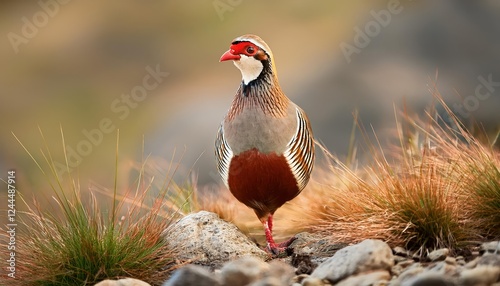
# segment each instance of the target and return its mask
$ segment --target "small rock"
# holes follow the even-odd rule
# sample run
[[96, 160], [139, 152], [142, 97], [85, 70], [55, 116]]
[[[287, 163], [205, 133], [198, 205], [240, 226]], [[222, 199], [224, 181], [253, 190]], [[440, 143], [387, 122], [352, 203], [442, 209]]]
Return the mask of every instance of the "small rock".
[[349, 245], [342, 243], [332, 243], [325, 239], [321, 239], [321, 236], [320, 236], [306, 232], [302, 232], [295, 235], [297, 239], [289, 246], [294, 249], [294, 253], [303, 254], [313, 254], [318, 257], [323, 256], [331, 257], [336, 251]]
[[317, 264], [311, 261], [311, 257], [310, 255], [300, 254], [296, 254], [296, 253], [292, 255], [291, 265], [297, 268], [298, 269], [294, 272], [298, 275], [303, 274], [311, 274], [313, 271], [317, 266]]
[[407, 259], [407, 260], [402, 261], [397, 264], [405, 268], [410, 266], [416, 263], [419, 263], [417, 262], [416, 262], [411, 259]]
[[457, 265], [457, 259], [455, 257], [451, 257], [449, 256], [445, 258], [444, 262], [445, 262], [450, 265]]
[[500, 241], [494, 241], [490, 242], [487, 242], [482, 244], [480, 248], [480, 253], [489, 253], [500, 254]]
[[407, 258], [402, 256], [396, 255], [395, 254], [394, 259], [395, 263], [397, 264], [401, 262], [406, 261], [409, 259]]
[[190, 260], [200, 264], [210, 266], [214, 268], [221, 267], [224, 263], [242, 256], [249, 255], [256, 256], [263, 260], [267, 258], [268, 254], [262, 250], [254, 243], [247, 238], [244, 234], [240, 232], [236, 226], [221, 219], [216, 214], [205, 211], [201, 211], [186, 216], [170, 226], [164, 233], [164, 238], [173, 247], [179, 250], [181, 260]]
[[391, 248], [384, 242], [380, 240], [367, 239], [358, 244], [346, 247], [338, 251], [330, 258], [318, 266], [311, 275], [311, 277], [328, 280], [332, 283], [335, 283], [351, 275], [367, 271], [376, 270], [390, 270], [394, 263], [394, 259]]
[[441, 261], [446, 259], [450, 252], [448, 248], [441, 248], [443, 249], [438, 249], [431, 252], [427, 255], [427, 258], [431, 261]]
[[255, 282], [264, 277], [265, 272], [269, 269], [270, 265], [254, 257], [244, 257], [237, 260], [230, 262], [223, 266], [220, 273], [221, 275], [222, 284], [228, 286], [243, 286]]
[[465, 286], [485, 285], [489, 285], [500, 281], [500, 267], [492, 266], [477, 266], [476, 268], [463, 270], [460, 274], [459, 279], [459, 284]]
[[418, 275], [424, 272], [424, 267], [419, 262], [415, 262], [417, 263], [412, 264], [401, 273], [397, 278], [390, 281], [389, 285], [391, 285], [398, 286], [403, 284], [404, 282], [409, 281]]
[[500, 255], [498, 255], [486, 253], [486, 254], [478, 258], [477, 265], [497, 266], [500, 267]]
[[126, 279], [112, 280], [104, 280], [94, 285], [96, 286], [149, 286], [151, 285], [141, 280], [130, 278], [124, 278]]
[[471, 251], [471, 257], [477, 257], [481, 255], [480, 251]]
[[274, 260], [269, 263], [269, 268], [267, 272], [265, 274], [266, 277], [273, 277], [277, 279], [272, 279], [268, 281], [279, 281], [280, 285], [290, 285], [292, 282], [293, 278], [295, 274], [295, 270], [293, 267], [286, 263], [278, 260]]
[[335, 284], [335, 286], [349, 286], [353, 285], [362, 286], [369, 286], [386, 285], [391, 278], [391, 274], [387, 271], [376, 271], [374, 272], [366, 273], [362, 273], [355, 275], [349, 277]]
[[195, 265], [187, 265], [175, 271], [169, 280], [166, 281], [162, 286], [217, 286], [221, 284], [217, 280], [212, 273], [203, 267]]
[[301, 284], [303, 286], [322, 286], [327, 285], [320, 279], [312, 277], [308, 277], [304, 279]]
[[393, 254], [398, 256], [405, 257], [405, 258], [409, 257], [409, 251], [402, 247], [398, 246], [391, 249], [393, 250]]
[[301, 253], [303, 252], [303, 248], [308, 248], [304, 251], [308, 254], [310, 254], [309, 252], [314, 250], [314, 245], [318, 243], [321, 239], [321, 237], [317, 235], [306, 232], [302, 232], [297, 234], [293, 237], [297, 238], [292, 242], [293, 243], [289, 246], [294, 249], [294, 253]]
[[433, 272], [424, 272], [412, 278], [403, 282], [400, 286], [454, 286], [455, 284], [451, 278], [441, 274]]

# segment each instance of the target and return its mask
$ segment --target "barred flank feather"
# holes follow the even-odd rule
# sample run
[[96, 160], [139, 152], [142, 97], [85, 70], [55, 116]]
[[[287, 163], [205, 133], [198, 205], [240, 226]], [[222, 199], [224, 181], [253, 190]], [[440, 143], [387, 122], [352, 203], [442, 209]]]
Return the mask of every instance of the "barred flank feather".
[[303, 110], [297, 107], [297, 131], [295, 135], [288, 144], [288, 149], [283, 153], [297, 182], [297, 185], [300, 191], [306, 186], [313, 168], [315, 154], [314, 151], [314, 142], [312, 134], [312, 130], [306, 114], [305, 114]]
[[233, 156], [233, 153], [230, 147], [224, 137], [223, 128], [223, 124], [221, 124], [218, 131], [215, 144], [215, 155], [217, 163], [217, 169], [223, 180], [225, 185], [228, 187], [228, 182], [229, 168], [230, 162]]

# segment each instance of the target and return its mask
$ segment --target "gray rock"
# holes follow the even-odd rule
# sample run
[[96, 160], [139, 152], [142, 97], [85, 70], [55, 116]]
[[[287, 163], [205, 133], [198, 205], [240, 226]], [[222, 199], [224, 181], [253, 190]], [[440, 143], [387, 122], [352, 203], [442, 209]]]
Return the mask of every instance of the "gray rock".
[[493, 241], [491, 242], [487, 242], [482, 244], [480, 248], [481, 251], [487, 253], [491, 253], [500, 254], [500, 241]]
[[427, 258], [431, 261], [441, 261], [446, 259], [450, 252], [448, 248], [441, 248], [443, 249], [438, 249], [431, 252], [427, 255]]
[[163, 286], [218, 286], [221, 284], [217, 280], [212, 273], [203, 267], [195, 265], [187, 265], [175, 271], [169, 280], [164, 283]]
[[400, 286], [451, 286], [455, 285], [454, 281], [451, 278], [441, 274], [433, 272], [424, 272], [412, 278], [403, 282]]
[[199, 211], [201, 212], [191, 214], [181, 219], [177, 222], [171, 225], [164, 233], [164, 237], [172, 247], [178, 249], [180, 254], [179, 259], [188, 261], [192, 261], [198, 264], [210, 266], [216, 268], [221, 267], [225, 262], [247, 255], [255, 256], [261, 259], [268, 259], [268, 254], [262, 250], [251, 241], [244, 234], [240, 232], [236, 226], [221, 219], [216, 214], [205, 211]]
[[150, 284], [140, 280], [131, 278], [124, 278], [126, 279], [112, 280], [104, 280], [94, 285], [96, 286], [150, 286]]
[[466, 269], [461, 272], [458, 280], [460, 285], [465, 286], [490, 285], [496, 282], [500, 282], [500, 267], [492, 266], [477, 266], [476, 268], [470, 269]]
[[390, 270], [394, 263], [394, 259], [391, 248], [384, 242], [379, 240], [368, 239], [361, 242], [361, 243], [343, 248], [338, 251], [330, 258], [318, 266], [311, 275], [311, 277], [322, 279], [325, 279], [333, 283], [335, 283], [351, 275], [367, 271], [378, 270]]
[[363, 273], [351, 276], [335, 284], [335, 286], [349, 286], [353, 285], [362, 286], [369, 286], [386, 285], [391, 278], [390, 272], [383, 270], [385, 271], [378, 271], [367, 273]]
[[243, 286], [257, 281], [264, 277], [269, 269], [270, 265], [254, 257], [244, 257], [237, 260], [227, 263], [220, 271], [222, 284], [228, 286]]

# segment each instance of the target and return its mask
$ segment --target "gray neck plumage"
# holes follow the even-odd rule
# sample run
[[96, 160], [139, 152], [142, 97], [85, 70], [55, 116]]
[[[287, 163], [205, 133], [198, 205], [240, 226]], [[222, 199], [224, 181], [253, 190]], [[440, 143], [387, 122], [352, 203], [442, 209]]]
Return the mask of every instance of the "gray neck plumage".
[[273, 71], [269, 61], [262, 61], [264, 66], [264, 67], [260, 75], [255, 79], [246, 84], [242, 81], [233, 102], [232, 108], [233, 110], [233, 114], [237, 114], [246, 108], [261, 108], [263, 112], [277, 117], [284, 116], [290, 100], [283, 93], [278, 82], [276, 75]]

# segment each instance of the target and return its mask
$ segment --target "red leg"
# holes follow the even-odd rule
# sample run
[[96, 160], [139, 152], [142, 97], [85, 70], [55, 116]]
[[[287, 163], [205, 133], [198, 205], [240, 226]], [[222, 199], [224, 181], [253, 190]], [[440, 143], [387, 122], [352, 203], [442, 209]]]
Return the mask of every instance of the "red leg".
[[268, 217], [268, 224], [270, 232], [272, 233], [273, 223], [273, 214], [270, 214]]
[[270, 226], [269, 222], [269, 218], [268, 220], [263, 222], [263, 224], [265, 232], [266, 239], [268, 246], [275, 245], [275, 243], [272, 234], [272, 222]]
[[276, 244], [272, 235], [273, 220], [273, 216], [274, 215], [270, 214], [267, 219], [262, 221], [264, 227], [267, 244], [267, 245], [266, 249], [270, 251], [272, 253], [278, 255], [285, 252], [290, 245], [296, 238], [297, 237], [293, 237], [286, 241], [278, 244], [277, 243]]

